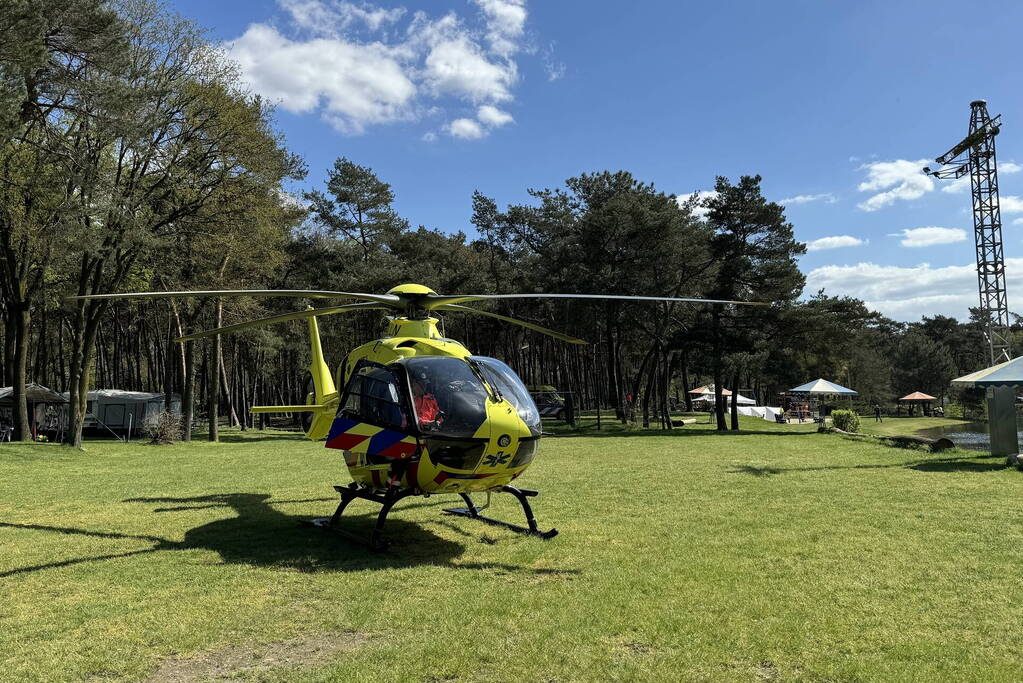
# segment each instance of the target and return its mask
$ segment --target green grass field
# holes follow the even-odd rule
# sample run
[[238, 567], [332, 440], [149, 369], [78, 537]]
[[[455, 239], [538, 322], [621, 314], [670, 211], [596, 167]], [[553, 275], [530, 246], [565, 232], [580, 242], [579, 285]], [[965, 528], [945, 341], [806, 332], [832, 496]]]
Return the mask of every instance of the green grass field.
[[[544, 440], [541, 456], [521, 482], [543, 492], [533, 503], [542, 526], [557, 526], [562, 534], [547, 542], [440, 513], [454, 498], [410, 499], [397, 508], [388, 524], [393, 550], [379, 555], [297, 521], [334, 510], [333, 484], [348, 481], [338, 453], [287, 434], [229, 433], [223, 442], [159, 447], [91, 441], [84, 453], [49, 445], [0, 445], [0, 680], [205, 680], [467, 681], [724, 680], [1019, 680], [1023, 675], [1017, 630], [1023, 622], [1023, 588], [1018, 580], [1023, 532], [1018, 522], [1023, 476], [990, 457], [958, 451], [936, 455], [814, 432], [813, 425], [780, 425], [744, 418], [742, 433], [718, 435], [706, 424], [689, 425], [670, 434], [592, 430]], [[365, 530], [375, 509], [357, 501], [350, 523]], [[498, 497], [495, 514], [518, 522], [519, 510]]]

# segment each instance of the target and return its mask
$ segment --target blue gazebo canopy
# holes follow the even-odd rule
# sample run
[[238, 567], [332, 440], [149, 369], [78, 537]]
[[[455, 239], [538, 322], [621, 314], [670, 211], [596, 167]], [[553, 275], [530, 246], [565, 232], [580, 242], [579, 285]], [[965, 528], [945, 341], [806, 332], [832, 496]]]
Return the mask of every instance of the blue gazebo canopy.
[[818, 379], [789, 390], [787, 393], [813, 394], [824, 395], [844, 395], [851, 396], [858, 395], [858, 392], [841, 386], [823, 379]]

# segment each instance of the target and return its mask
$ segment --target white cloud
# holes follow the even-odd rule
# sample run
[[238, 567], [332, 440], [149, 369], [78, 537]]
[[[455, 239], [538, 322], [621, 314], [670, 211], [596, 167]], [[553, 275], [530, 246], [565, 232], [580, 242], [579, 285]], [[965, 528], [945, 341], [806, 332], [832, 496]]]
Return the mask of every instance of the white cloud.
[[[976, 265], [933, 267], [926, 263], [911, 267], [883, 266], [871, 263], [859, 263], [847, 266], [831, 265], [814, 269], [807, 276], [807, 291], [813, 292], [823, 288], [832, 296], [848, 295], [863, 299], [869, 308], [900, 320], [919, 320], [920, 316], [941, 314], [967, 319], [969, 306], [978, 306]], [[1023, 258], [1006, 258], [1006, 282], [1010, 292], [1023, 291]]]
[[812, 194], [798, 195], [780, 200], [779, 203], [783, 205], [788, 205], [803, 204], [818, 201], [823, 201], [830, 204], [836, 203], [838, 201], [832, 193], [821, 193], [817, 194]]
[[432, 131], [427, 131], [429, 132], [424, 133], [421, 139], [425, 142], [434, 142], [438, 139], [436, 133]]
[[501, 57], [508, 57], [518, 51], [520, 47], [518, 43], [522, 36], [527, 15], [524, 0], [475, 0], [487, 18], [487, 39], [493, 52]]
[[917, 228], [906, 229], [891, 236], [903, 237], [900, 244], [904, 247], [917, 248], [965, 241], [966, 233], [963, 229], [930, 226]]
[[483, 128], [477, 121], [467, 118], [460, 118], [450, 122], [447, 126], [447, 130], [452, 136], [464, 139], [479, 139], [485, 136], [485, 132]]
[[477, 118], [481, 123], [491, 127], [499, 127], [505, 125], [514, 121], [513, 117], [508, 113], [497, 108], [491, 105], [483, 105], [478, 109]]
[[565, 75], [567, 68], [564, 63], [555, 59], [554, 55], [556, 42], [552, 41], [543, 49], [542, 54], [544, 69], [549, 82], [557, 81]]
[[1017, 218], [1012, 221], [1013, 226], [1014, 225], [1023, 225], [1023, 217], [1019, 218]]
[[706, 201], [717, 197], [718, 193], [714, 191], [701, 190], [689, 194], [677, 195], [676, 200], [679, 206], [682, 207], [695, 198], [696, 202], [692, 208], [693, 215], [703, 220], [709, 213], [709, 209], [704, 205]]
[[969, 190], [971, 181], [969, 175], [963, 177], [941, 186], [941, 191], [945, 193], [954, 194], [960, 194]]
[[296, 27], [308, 31], [314, 35], [336, 37], [343, 31], [356, 24], [362, 24], [371, 31], [377, 31], [386, 24], [397, 22], [405, 13], [405, 8], [384, 9], [365, 3], [357, 5], [343, 0], [279, 0], [279, 5], [289, 13]]
[[867, 243], [859, 238], [847, 235], [839, 235], [820, 238], [807, 242], [806, 245], [808, 251], [818, 251], [838, 248], [859, 246]]
[[509, 60], [491, 60], [485, 51], [473, 38], [454, 14], [449, 14], [437, 21], [431, 21], [418, 12], [410, 30], [415, 45], [425, 46], [426, 54], [422, 70], [424, 83], [435, 96], [451, 95], [468, 100], [475, 104], [486, 102], [500, 102], [512, 99], [510, 88], [518, 79], [516, 63]]
[[511, 122], [510, 115], [492, 105], [511, 101], [519, 77], [514, 55], [522, 50], [528, 13], [523, 0], [474, 0], [478, 15], [464, 18], [451, 11], [436, 19], [419, 10], [399, 26], [408, 13], [401, 7], [387, 9], [368, 3], [357, 3], [344, 0], [277, 0], [288, 16], [283, 26], [261, 23], [251, 24], [241, 36], [225, 44], [227, 55], [239, 64], [245, 83], [254, 91], [294, 113], [315, 112], [343, 132], [357, 135], [370, 125], [437, 115], [447, 109], [473, 106], [486, 126], [495, 127]]
[[[967, 175], [941, 186], [941, 191], [945, 193], [958, 194], [967, 192], [970, 188], [971, 180], [969, 175]], [[1023, 166], [1013, 162], [1003, 162], [998, 164], [998, 172], [1001, 174], [1012, 174], [1023, 170]]]
[[410, 117], [417, 89], [394, 50], [378, 43], [359, 44], [337, 39], [320, 38], [304, 42], [290, 41], [271, 26], [255, 24], [229, 46], [229, 54], [240, 66], [249, 85], [268, 99], [279, 102], [282, 108], [297, 114], [317, 110], [341, 131], [360, 134], [367, 124], [384, 123]]
[[863, 211], [874, 211], [889, 205], [898, 200], [910, 200], [918, 198], [934, 189], [934, 183], [931, 177], [923, 174], [922, 169], [929, 161], [925, 159], [914, 161], [900, 159], [892, 161], [873, 162], [860, 167], [867, 171], [867, 180], [857, 185], [860, 192], [877, 192], [857, 206]]
[[1016, 196], [1007, 195], [1007, 196], [1000, 196], [1000, 209], [1003, 214], [1023, 213], [1023, 198]]

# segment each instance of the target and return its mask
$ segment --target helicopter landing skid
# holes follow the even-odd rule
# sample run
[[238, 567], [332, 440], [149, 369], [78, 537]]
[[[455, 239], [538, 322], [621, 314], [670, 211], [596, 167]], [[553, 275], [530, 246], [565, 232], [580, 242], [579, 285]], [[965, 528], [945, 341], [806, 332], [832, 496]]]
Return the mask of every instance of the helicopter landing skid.
[[[340, 494], [341, 500], [336, 510], [331, 517], [319, 518], [307, 521], [310, 525], [329, 530], [347, 538], [369, 546], [373, 551], [385, 551], [391, 543], [383, 537], [383, 528], [388, 514], [393, 506], [402, 499], [417, 494], [411, 489], [390, 488], [382, 494], [356, 485], [352, 483], [347, 486], [334, 486], [335, 490]], [[346, 507], [357, 498], [377, 503], [382, 506], [377, 518], [375, 526], [368, 539], [362, 536], [349, 532], [339, 526], [341, 516]]]
[[512, 494], [522, 506], [528, 526], [524, 527], [481, 515], [480, 510], [473, 502], [469, 494], [459, 494], [466, 504], [466, 508], [448, 508], [443, 511], [447, 513], [481, 521], [487, 524], [504, 527], [518, 533], [536, 536], [545, 540], [551, 539], [558, 534], [558, 529], [551, 529], [547, 531], [540, 531], [527, 498], [537, 496], [539, 491], [516, 488], [505, 484], [500, 491]]

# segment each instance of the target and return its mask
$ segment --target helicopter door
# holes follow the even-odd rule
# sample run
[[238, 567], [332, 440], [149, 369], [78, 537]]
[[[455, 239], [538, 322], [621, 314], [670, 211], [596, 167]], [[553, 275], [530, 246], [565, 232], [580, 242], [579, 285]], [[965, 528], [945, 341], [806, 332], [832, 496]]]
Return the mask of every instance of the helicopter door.
[[391, 369], [374, 364], [361, 367], [354, 372], [343, 392], [339, 410], [331, 427], [326, 446], [332, 448], [386, 458], [406, 458], [414, 455], [418, 448], [417, 440], [410, 434], [411, 412], [408, 405], [407, 392], [401, 389], [405, 383], [403, 377]]

